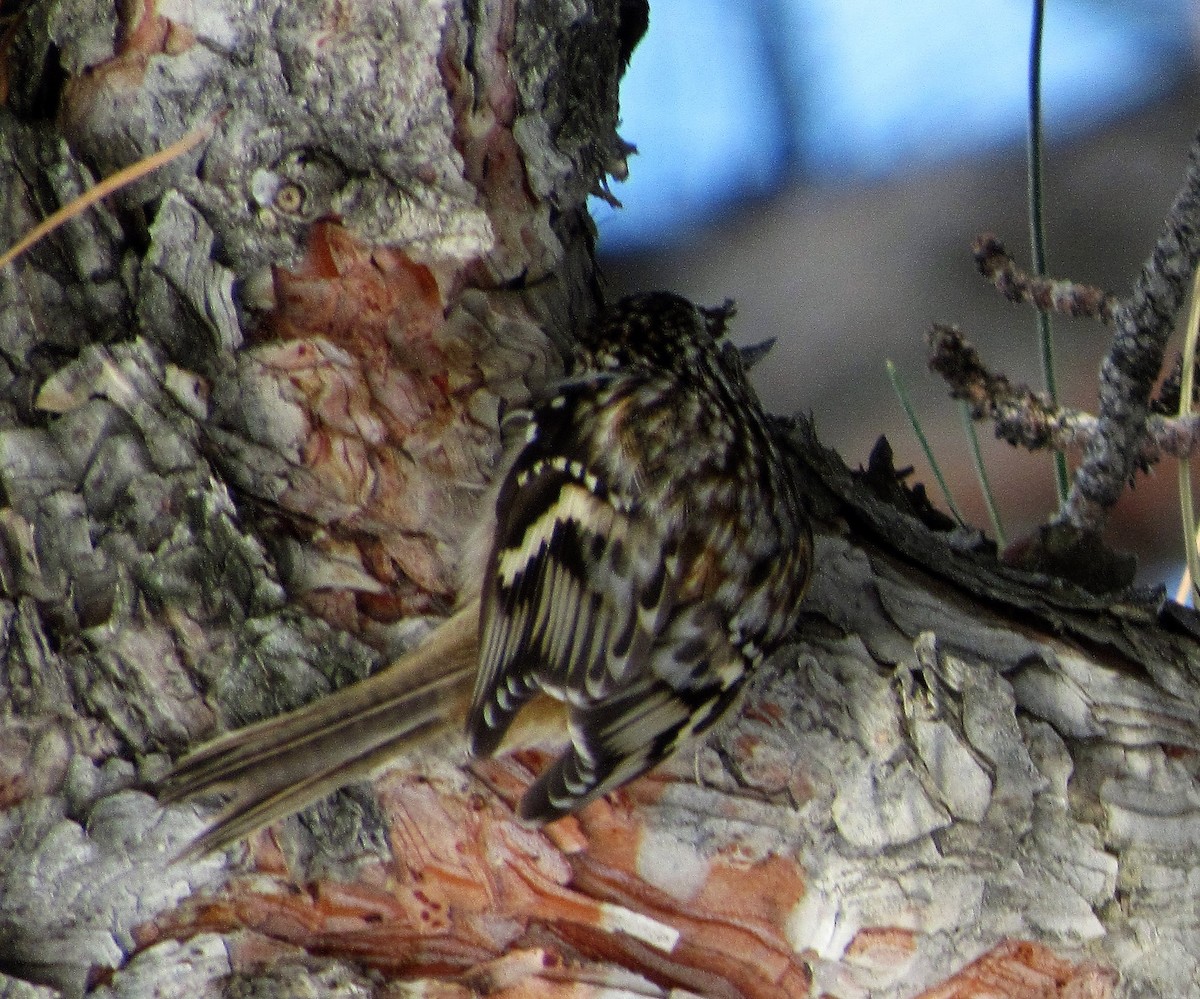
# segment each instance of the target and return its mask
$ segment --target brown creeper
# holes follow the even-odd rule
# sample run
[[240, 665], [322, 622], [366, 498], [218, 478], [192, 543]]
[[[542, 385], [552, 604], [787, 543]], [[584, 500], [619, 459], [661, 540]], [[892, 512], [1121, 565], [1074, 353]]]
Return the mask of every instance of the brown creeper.
[[659, 293], [625, 299], [595, 324], [583, 342], [582, 375], [558, 386], [550, 398], [510, 421], [519, 445], [498, 497], [495, 543], [483, 586], [481, 656], [467, 728], [472, 754], [491, 754], [516, 711], [536, 692], [548, 693], [569, 705], [571, 747], [536, 780], [520, 804], [524, 819], [551, 820], [630, 780], [669, 755], [683, 740], [712, 726], [734, 699], [746, 675], [791, 627], [810, 569], [811, 537], [793, 481], [786, 471], [736, 354], [719, 348], [726, 311], [703, 312], [677, 296]]
[[601, 316], [584, 337], [574, 375], [503, 422], [509, 460], [498, 491], [491, 553], [479, 584], [479, 594], [438, 629], [426, 644], [370, 679], [292, 713], [228, 735], [184, 759], [163, 784], [165, 798], [175, 799], [231, 789], [235, 798], [196, 846], [219, 846], [309, 803], [449, 724], [465, 726], [471, 754], [484, 756], [507, 747], [510, 725], [542, 714], [532, 705], [548, 695], [567, 708], [566, 748], [523, 795], [520, 816], [539, 823], [560, 817], [641, 774], [722, 717], [750, 673], [791, 628], [812, 568], [812, 537], [795, 484], [783, 463], [736, 352], [719, 344], [729, 309], [703, 310], [672, 294], [652, 293], [627, 298]]

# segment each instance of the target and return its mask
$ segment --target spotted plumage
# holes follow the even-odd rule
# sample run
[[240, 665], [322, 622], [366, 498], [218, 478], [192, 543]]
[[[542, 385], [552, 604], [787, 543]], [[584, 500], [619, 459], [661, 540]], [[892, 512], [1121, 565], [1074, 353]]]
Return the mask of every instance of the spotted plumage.
[[520, 802], [520, 815], [537, 822], [553, 819], [634, 778], [671, 753], [685, 739], [710, 727], [733, 702], [747, 675], [790, 629], [811, 567], [812, 543], [803, 509], [734, 350], [719, 342], [729, 310], [702, 311], [672, 294], [650, 294], [625, 300], [606, 313], [585, 335], [574, 375], [504, 422], [510, 458], [498, 490], [487, 571], [471, 562], [461, 604], [423, 643], [371, 677], [288, 713], [221, 736], [184, 757], [159, 785], [164, 803], [224, 791], [230, 800], [189, 849], [199, 852], [225, 845], [463, 726], [475, 754], [562, 737], [560, 713], [545, 710], [547, 693], [567, 704], [569, 747], [536, 780]]
[[494, 752], [520, 707], [540, 691], [568, 704], [570, 747], [539, 776], [520, 804], [523, 818], [551, 820], [636, 777], [717, 721], [732, 703], [749, 673], [790, 629], [811, 568], [811, 536], [795, 485], [782, 462], [736, 352], [720, 344], [729, 309], [702, 311], [675, 295], [656, 293], [627, 298], [601, 317], [584, 339], [573, 376], [504, 422], [513, 457], [498, 494], [493, 552], [482, 585], [479, 667], [466, 725], [472, 753]]

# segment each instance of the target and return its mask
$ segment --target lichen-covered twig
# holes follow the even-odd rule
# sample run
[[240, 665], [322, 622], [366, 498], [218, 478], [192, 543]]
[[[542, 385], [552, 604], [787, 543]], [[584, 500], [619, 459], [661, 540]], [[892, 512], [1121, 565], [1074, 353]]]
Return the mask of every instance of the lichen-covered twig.
[[1015, 385], [1004, 376], [988, 371], [974, 347], [957, 327], [935, 324], [926, 338], [930, 348], [929, 368], [944, 378], [950, 386], [952, 397], [967, 402], [973, 419], [990, 418], [995, 425], [996, 436], [1011, 444], [1033, 450], [1079, 446], [1083, 442], [1079, 437], [1080, 420], [1089, 420], [1094, 424], [1095, 418], [1070, 410], [1053, 406], [1043, 394], [1033, 392], [1025, 385]]
[[978, 269], [1008, 300], [1019, 303], [1031, 303], [1039, 310], [1073, 317], [1094, 318], [1106, 323], [1110, 323], [1119, 300], [1114, 296], [1094, 286], [1068, 281], [1042, 278], [1029, 274], [1017, 267], [1001, 240], [993, 233], [983, 233], [977, 237], [971, 249]]
[[[967, 402], [973, 419], [987, 418], [993, 421], [997, 438], [1032, 451], [1050, 448], [1065, 449], [1090, 446], [1101, 431], [1101, 420], [1093, 415], [1076, 409], [1052, 406], [1046, 397], [987, 369], [974, 347], [956, 327], [936, 324], [929, 333], [930, 368], [947, 380], [953, 397]], [[1144, 438], [1130, 470], [1145, 469], [1167, 455], [1177, 457], [1188, 456], [1200, 452], [1200, 416], [1177, 418], [1154, 414], [1146, 418]]]
[[1180, 408], [1182, 380], [1182, 356], [1176, 355], [1171, 367], [1154, 397], [1150, 400], [1149, 407], [1151, 413], [1167, 415], [1178, 413]]
[[1187, 284], [1200, 254], [1200, 137], [1196, 137], [1190, 150], [1185, 180], [1167, 216], [1163, 230], [1128, 299], [1120, 302], [1112, 317], [1116, 329], [1111, 350], [1101, 366], [1098, 429], [1088, 443], [1082, 463], [1076, 471], [1068, 499], [1052, 524], [1083, 532], [1098, 532], [1121, 494], [1142, 453], [1148, 429], [1150, 391], [1163, 363], [1165, 345], [1172, 330], [1173, 318], [1186, 294]]

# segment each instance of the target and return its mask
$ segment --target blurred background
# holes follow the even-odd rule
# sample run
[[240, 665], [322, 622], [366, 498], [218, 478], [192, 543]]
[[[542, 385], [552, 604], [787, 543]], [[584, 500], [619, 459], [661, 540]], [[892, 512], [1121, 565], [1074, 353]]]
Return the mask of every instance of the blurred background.
[[[1006, 303], [975, 271], [969, 248], [978, 232], [996, 231], [1023, 268], [1030, 260], [1026, 186], [1027, 85], [1032, 4], [1026, 0], [909, 0], [905, 4], [848, 0], [651, 0], [650, 30], [635, 52], [622, 89], [622, 136], [637, 146], [627, 182], [612, 187], [623, 208], [594, 203], [601, 252], [613, 294], [666, 287], [706, 305], [736, 299], [735, 339], [746, 344], [775, 336], [778, 345], [753, 375], [768, 409], [813, 414], [822, 440], [857, 467], [881, 432], [892, 441], [898, 467], [911, 463], [939, 506], [940, 495], [886, 377], [884, 361], [892, 358], [904, 379], [960, 506], [970, 523], [987, 526], [956, 404], [925, 366], [924, 336], [933, 320], [959, 324], [993, 370], [1041, 388], [1034, 311]], [[1045, 149], [1047, 257], [1051, 274], [1127, 293], [1183, 176], [1188, 146], [1199, 125], [1196, 0], [1057, 0], [1047, 6], [1042, 75]], [[1123, 500], [1109, 535], [1115, 545], [1140, 553], [1145, 581], [1169, 580], [1182, 556], [1174, 464], [1165, 463]], [[984, 453], [1010, 541], [1042, 522], [1055, 506], [1052, 461], [995, 443], [989, 424], [978, 425]], [[1059, 385], [1062, 402], [1095, 412], [1096, 372], [1111, 335], [1103, 325], [1055, 317]]]

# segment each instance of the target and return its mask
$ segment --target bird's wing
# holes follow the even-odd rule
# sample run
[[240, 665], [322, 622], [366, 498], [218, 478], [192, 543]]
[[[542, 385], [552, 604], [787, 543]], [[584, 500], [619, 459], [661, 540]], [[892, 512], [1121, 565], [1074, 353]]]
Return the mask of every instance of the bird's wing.
[[[620, 398], [633, 385], [605, 384], [603, 401], [595, 400], [596, 384], [575, 384], [560, 389], [561, 404], [547, 403], [536, 415], [498, 495], [495, 546], [482, 588], [480, 664], [467, 728], [473, 753], [484, 755], [494, 750], [517, 709], [539, 689], [564, 699], [574, 708], [607, 700], [636, 673], [671, 601], [672, 532], [647, 517], [630, 485], [638, 479], [633, 456], [618, 453], [620, 430], [595, 419], [594, 407], [619, 412]], [[623, 465], [621, 476], [613, 475], [615, 465]]]
[[[495, 549], [483, 584], [479, 673], [467, 726], [473, 754], [492, 753], [521, 705], [541, 690], [569, 704], [571, 748], [543, 774], [521, 802], [522, 817], [543, 822], [571, 810], [653, 766], [727, 702], [723, 689], [708, 690], [707, 677], [742, 664], [708, 602], [718, 578], [694, 554], [681, 556], [682, 518], [659, 503], [649, 503], [637, 484], [645, 477], [638, 440], [650, 419], [658, 436], [671, 430], [672, 408], [669, 387], [626, 376], [599, 385], [583, 382], [567, 386], [518, 428], [520, 446], [498, 496]], [[638, 400], [643, 394], [658, 400], [650, 411]]]

